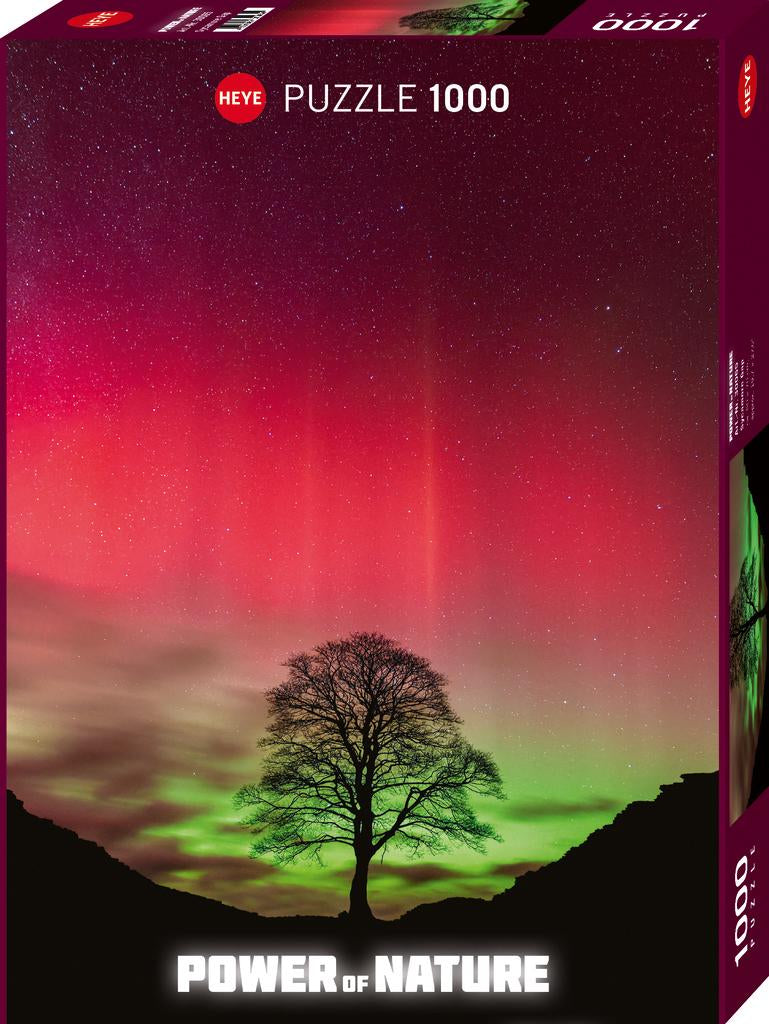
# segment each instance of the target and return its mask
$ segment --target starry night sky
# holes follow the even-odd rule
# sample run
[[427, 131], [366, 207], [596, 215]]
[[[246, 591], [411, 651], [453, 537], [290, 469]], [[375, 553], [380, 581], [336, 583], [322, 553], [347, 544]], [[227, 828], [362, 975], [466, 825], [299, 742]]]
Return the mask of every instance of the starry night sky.
[[[379, 629], [426, 655], [447, 675], [469, 739], [499, 760], [508, 800], [481, 810], [505, 837], [487, 856], [460, 852], [426, 862], [385, 861], [372, 875], [372, 905], [382, 915], [447, 895], [490, 895], [528, 865], [554, 859], [633, 798], [653, 796], [659, 783], [716, 766], [716, 68], [711, 45], [549, 43], [262, 40], [250, 43], [11, 44], [9, 302], [10, 779], [30, 809], [75, 829], [157, 880], [265, 912], [336, 911], [343, 906], [349, 868], [341, 853], [326, 866], [280, 869], [250, 861], [229, 800], [236, 788], [259, 775], [255, 745], [264, 725], [263, 689], [282, 679], [280, 664], [289, 653], [358, 629]], [[413, 115], [324, 116], [280, 111], [283, 81], [507, 82], [513, 102], [505, 115]], [[269, 94], [265, 115], [245, 128], [227, 123], [213, 110], [213, 87], [236, 69], [258, 74]]]

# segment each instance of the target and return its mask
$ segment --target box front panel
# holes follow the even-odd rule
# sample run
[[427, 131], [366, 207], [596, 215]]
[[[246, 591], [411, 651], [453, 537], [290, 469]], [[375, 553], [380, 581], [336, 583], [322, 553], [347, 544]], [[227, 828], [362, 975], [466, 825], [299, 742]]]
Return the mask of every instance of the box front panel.
[[[689, 936], [677, 949], [670, 1019], [715, 1020], [718, 357], [717, 350], [717, 48], [708, 42], [671, 46], [576, 42], [469, 48], [453, 41], [295, 40], [200, 43], [12, 43], [9, 55], [9, 476], [10, 784], [27, 809], [12, 804], [16, 999], [42, 1013], [51, 997], [89, 1021], [117, 1002], [118, 1011], [195, 1014], [491, 1014], [506, 1020], [648, 1021], [664, 979], [661, 931], [673, 904]], [[177, 956], [333, 955], [338, 992], [228, 992], [229, 964], [186, 962], [190, 992], [178, 991]], [[47, 988], [26, 985], [38, 939], [36, 920], [63, 950]], [[428, 970], [418, 956], [493, 957], [462, 982], [463, 963]], [[89, 983], [72, 987], [73, 956], [88, 963]], [[342, 993], [342, 976], [368, 978], [368, 992]], [[98, 855], [35, 814], [105, 847]], [[374, 956], [389, 957], [389, 974], [377, 974]], [[165, 888], [146, 887], [117, 861]], [[684, 888], [675, 866], [693, 865]]]

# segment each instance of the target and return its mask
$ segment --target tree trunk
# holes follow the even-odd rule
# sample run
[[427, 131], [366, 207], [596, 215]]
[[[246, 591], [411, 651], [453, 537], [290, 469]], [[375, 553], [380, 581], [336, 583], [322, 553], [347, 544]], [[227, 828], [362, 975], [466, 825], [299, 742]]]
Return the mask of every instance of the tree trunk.
[[755, 624], [763, 618], [767, 616], [767, 611], [769, 611], [769, 604], [764, 606], [764, 608], [754, 613], [745, 625], [745, 626], [748, 631], [752, 629]]
[[731, 634], [731, 639], [740, 639], [748, 636], [754, 627], [761, 619], [766, 617], [769, 610], [769, 604], [762, 609], [753, 613], [747, 620], [739, 625]]
[[373, 916], [368, 903], [367, 890], [369, 863], [372, 856], [369, 852], [356, 850], [356, 866], [351, 885], [349, 914], [353, 920], [363, 922], [372, 920]]

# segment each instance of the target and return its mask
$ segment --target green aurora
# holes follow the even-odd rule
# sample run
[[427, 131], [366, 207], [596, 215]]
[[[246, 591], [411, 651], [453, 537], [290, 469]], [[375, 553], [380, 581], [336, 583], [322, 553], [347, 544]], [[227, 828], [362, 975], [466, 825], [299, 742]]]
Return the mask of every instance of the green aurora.
[[[275, 680], [279, 665], [256, 686], [243, 657], [211, 637], [187, 646], [151, 635], [147, 627], [129, 633], [99, 613], [26, 583], [13, 589], [10, 782], [31, 809], [103, 844], [112, 854], [158, 882], [266, 914], [306, 913], [337, 914], [346, 904], [353, 861], [344, 847], [331, 847], [322, 865], [312, 860], [281, 868], [247, 858], [252, 837], [241, 827], [231, 799], [236, 788], [260, 775], [257, 742], [264, 730], [264, 689]], [[492, 754], [499, 766], [507, 798], [474, 802], [480, 817], [494, 826], [503, 842], [489, 842], [485, 855], [460, 847], [416, 861], [394, 851], [372, 865], [369, 900], [377, 916], [396, 916], [415, 904], [455, 896], [489, 897], [511, 885], [517, 875], [553, 860], [610, 820], [631, 800], [654, 798], [661, 780], [674, 782], [681, 772], [712, 769], [712, 751], [706, 746], [697, 753], [699, 722], [678, 721], [676, 743], [667, 742], [659, 725], [660, 705], [615, 683], [612, 703], [594, 686], [568, 697], [556, 686], [520, 684], [520, 699], [497, 707], [452, 677], [452, 698], [469, 740]], [[41, 639], [31, 639], [23, 608], [45, 606], [49, 628]], [[105, 665], [115, 681], [109, 705], [102, 700]], [[56, 679], [60, 696], [53, 702], [46, 680]], [[81, 640], [86, 630], [93, 637], [88, 651]]]

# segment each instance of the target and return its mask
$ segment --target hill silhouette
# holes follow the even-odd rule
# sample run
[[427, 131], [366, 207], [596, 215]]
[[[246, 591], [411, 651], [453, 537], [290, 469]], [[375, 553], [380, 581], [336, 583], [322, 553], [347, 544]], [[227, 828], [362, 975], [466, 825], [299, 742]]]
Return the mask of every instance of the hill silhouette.
[[[680, 1021], [715, 1022], [717, 962], [716, 875], [717, 775], [686, 775], [681, 783], [665, 786], [655, 801], [634, 803], [557, 862], [520, 877], [514, 886], [490, 900], [452, 899], [417, 907], [395, 922], [374, 922], [365, 932], [353, 931], [346, 918], [268, 918], [157, 885], [108, 855], [102, 848], [28, 812], [13, 794], [8, 794], [10, 1020], [24, 1021], [71, 1015], [81, 1021], [174, 1020], [215, 1021], [265, 1012], [270, 1020], [309, 1015], [313, 1021], [365, 1015], [368, 1021], [423, 1019], [528, 1022], [547, 1020], [570, 1024], [676, 1024]], [[370, 973], [373, 953], [550, 953], [551, 995], [309, 995], [182, 997], [171, 991], [176, 953], [334, 953], [348, 973]]]

